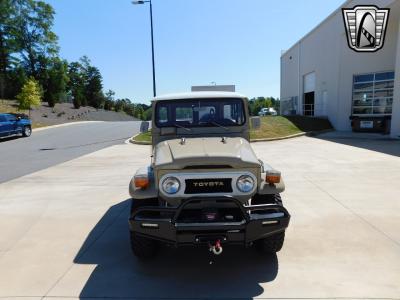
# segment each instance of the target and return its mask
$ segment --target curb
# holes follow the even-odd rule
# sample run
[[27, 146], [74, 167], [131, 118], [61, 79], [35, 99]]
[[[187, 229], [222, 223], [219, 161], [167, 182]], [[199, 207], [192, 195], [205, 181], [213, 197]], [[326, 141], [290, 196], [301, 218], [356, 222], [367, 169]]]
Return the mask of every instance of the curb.
[[282, 137], [273, 138], [257, 139], [250, 140], [250, 142], [272, 141], [281, 140], [299, 137], [304, 136], [312, 137], [325, 133], [335, 131], [334, 129], [328, 129], [324, 130], [316, 131], [303, 132], [295, 134]]
[[32, 132], [36, 132], [44, 130], [49, 129], [60, 127], [63, 127], [78, 124], [93, 123], [97, 123], [104, 122], [106, 121], [80, 121], [76, 122], [71, 122], [54, 125], [46, 126], [37, 128], [33, 128], [32, 131]]
[[286, 136], [273, 138], [254, 139], [250, 139], [250, 142], [255, 142], [272, 141], [281, 140], [293, 138], [297, 137], [304, 136], [308, 133], [304, 132], [301, 132], [301, 133], [294, 134]]
[[140, 145], [151, 145], [151, 142], [145, 141], [136, 141], [135, 139], [137, 136], [141, 134], [142, 133], [139, 133], [135, 135], [130, 138], [129, 141], [130, 143]]
[[[273, 138], [255, 139], [251, 139], [250, 142], [253, 143], [257, 142], [274, 141], [287, 139], [299, 137], [303, 136], [307, 136], [312, 137], [321, 134], [333, 131], [336, 131], [333, 129], [327, 129], [325, 130], [317, 131], [303, 132], [291, 135], [281, 137]], [[140, 145], [151, 145], [151, 142], [143, 141], [137, 141], [136, 142], [135, 137], [139, 135], [140, 133], [134, 136], [130, 139], [129, 140], [130, 143]]]

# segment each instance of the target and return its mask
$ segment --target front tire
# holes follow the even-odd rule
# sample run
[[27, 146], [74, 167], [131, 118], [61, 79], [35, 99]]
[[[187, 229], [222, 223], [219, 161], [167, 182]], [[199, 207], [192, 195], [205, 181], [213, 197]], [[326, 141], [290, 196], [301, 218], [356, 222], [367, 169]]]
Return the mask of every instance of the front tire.
[[24, 126], [23, 129], [22, 133], [23, 137], [29, 137], [31, 135], [32, 131], [31, 127], [29, 126]]
[[[157, 254], [160, 245], [158, 241], [141, 236], [134, 231], [130, 231], [130, 244], [133, 254], [137, 257], [142, 260], [147, 260], [153, 257]], [[139, 208], [143, 206], [150, 206], [158, 204], [157, 199], [132, 199], [131, 206], [131, 216]]]
[[264, 253], [273, 254], [280, 251], [282, 248], [284, 243], [285, 235], [285, 231], [279, 233], [277, 233], [267, 238], [257, 241], [256, 242], [256, 246], [258, 250]]
[[159, 245], [157, 241], [137, 235], [138, 234], [131, 230], [130, 235], [130, 239], [131, 249], [134, 255], [137, 257], [141, 260], [147, 260], [153, 258], [157, 254], [159, 247]]

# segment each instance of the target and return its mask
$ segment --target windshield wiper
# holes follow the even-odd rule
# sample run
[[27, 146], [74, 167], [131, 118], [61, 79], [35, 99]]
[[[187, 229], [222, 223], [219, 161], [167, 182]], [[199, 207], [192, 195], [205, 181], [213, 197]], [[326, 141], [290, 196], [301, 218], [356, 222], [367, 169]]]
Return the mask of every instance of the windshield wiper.
[[215, 121], [210, 121], [207, 123], [215, 125], [224, 129], [227, 131], [230, 129], [222, 125]]
[[189, 132], [193, 131], [189, 128], [183, 126], [176, 123], [172, 124], [176, 127], [181, 128]]

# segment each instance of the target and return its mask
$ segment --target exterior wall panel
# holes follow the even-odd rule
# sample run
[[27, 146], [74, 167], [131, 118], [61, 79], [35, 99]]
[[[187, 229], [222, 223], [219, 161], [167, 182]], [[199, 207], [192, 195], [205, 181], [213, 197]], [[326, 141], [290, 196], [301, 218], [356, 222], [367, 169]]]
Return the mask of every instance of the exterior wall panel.
[[[351, 114], [352, 104], [353, 74], [358, 74], [385, 71], [393, 71], [395, 67], [398, 35], [399, 31], [400, 1], [386, 0], [371, 0], [368, 4], [374, 4], [380, 7], [390, 7], [391, 11], [384, 46], [381, 50], [373, 53], [357, 53], [348, 47], [344, 24], [341, 10], [338, 10], [281, 56], [281, 98], [298, 96], [301, 103], [303, 95], [302, 87], [304, 83], [300, 83], [300, 88], [296, 85], [302, 80], [303, 76], [311, 72], [315, 72], [316, 76], [315, 103], [320, 106], [327, 98], [325, 106], [328, 118], [337, 130], [351, 130], [351, 124], [349, 118]], [[351, 7], [361, 4], [365, 4], [365, 1], [346, 1], [345, 7]], [[287, 59], [292, 55], [292, 61]]]

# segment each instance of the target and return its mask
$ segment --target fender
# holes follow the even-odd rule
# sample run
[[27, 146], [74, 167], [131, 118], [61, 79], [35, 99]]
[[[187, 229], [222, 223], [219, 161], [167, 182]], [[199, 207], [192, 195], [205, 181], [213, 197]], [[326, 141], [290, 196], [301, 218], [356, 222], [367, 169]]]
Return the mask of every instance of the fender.
[[280, 182], [276, 184], [270, 184], [265, 181], [266, 176], [266, 172], [269, 170], [274, 170], [274, 168], [268, 164], [260, 160], [260, 162], [262, 167], [261, 178], [261, 182], [259, 186], [258, 193], [261, 194], [276, 194], [281, 193], [285, 190], [285, 186], [282, 176]]
[[147, 174], [149, 169], [148, 167], [142, 167], [136, 171], [135, 175], [131, 180], [129, 184], [129, 193], [132, 198], [137, 199], [142, 199], [157, 198], [158, 196], [158, 190], [156, 189], [156, 185], [155, 185], [153, 176], [149, 176], [149, 185], [146, 189], [136, 188], [134, 183], [134, 179], [136, 175], [145, 174]]
[[285, 189], [285, 185], [283, 179], [282, 177], [281, 180], [279, 183], [275, 184], [271, 184], [267, 183], [264, 179], [265, 179], [266, 173], [261, 173], [261, 182], [259, 186], [258, 193], [261, 194], [277, 194], [282, 193]]

